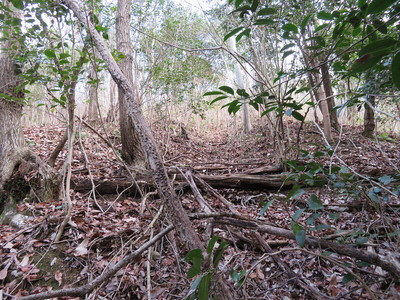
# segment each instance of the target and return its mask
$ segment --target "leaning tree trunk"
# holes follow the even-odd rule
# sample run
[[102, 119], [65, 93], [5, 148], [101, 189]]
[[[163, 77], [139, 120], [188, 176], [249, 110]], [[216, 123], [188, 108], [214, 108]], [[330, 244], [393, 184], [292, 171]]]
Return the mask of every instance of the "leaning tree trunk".
[[[119, 119], [121, 135], [122, 149], [122, 156], [127, 163], [131, 165], [144, 166], [144, 156], [138, 135], [136, 131], [135, 126], [128, 114], [128, 105], [125, 93], [123, 89], [119, 86], [118, 91], [119, 113]], [[116, 36], [117, 50], [123, 54], [124, 58], [118, 63], [119, 67], [132, 86], [133, 84], [133, 62], [130, 30], [131, 8], [132, 0], [118, 0], [117, 8], [116, 27]]]
[[[159, 152], [151, 131], [144, 118], [139, 105], [135, 97], [134, 91], [130, 81], [122, 72], [113, 58], [104, 41], [93, 25], [82, 10], [74, 0], [58, 0], [70, 8], [89, 33], [92, 38], [94, 44], [107, 66], [110, 73], [114, 80], [124, 93], [128, 104], [127, 109], [129, 115], [134, 123], [136, 129], [142, 146], [147, 159], [151, 174], [154, 180], [160, 198], [166, 205], [168, 211], [168, 215], [181, 238], [185, 242], [189, 249], [199, 248], [204, 251], [205, 247], [192, 225], [175, 192], [169, 179], [161, 156]], [[217, 284], [220, 292], [220, 299], [233, 299], [231, 292], [221, 280], [217, 280]]]
[[362, 134], [364, 136], [369, 138], [373, 138], [374, 137], [375, 125], [375, 117], [373, 107], [375, 107], [375, 96], [371, 95], [368, 95], [367, 100], [368, 103], [364, 103], [364, 130]]
[[[14, 28], [7, 31], [7, 39], [2, 40], [0, 58], [0, 93], [5, 96], [0, 98], [0, 214], [5, 209], [12, 209], [14, 204], [24, 199], [30, 199], [34, 198], [38, 200], [57, 199], [59, 191], [59, 179], [52, 169], [29, 151], [24, 142], [21, 124], [22, 109], [23, 107], [22, 102], [24, 95], [22, 91], [23, 82], [19, 76], [20, 70], [15, 63], [19, 48], [19, 40], [21, 36], [20, 28]], [[6, 12], [4, 18], [17, 19], [21, 20], [21, 11], [17, 11], [13, 8], [9, 14]], [[4, 0], [2, 4], [10, 6], [9, 2]]]

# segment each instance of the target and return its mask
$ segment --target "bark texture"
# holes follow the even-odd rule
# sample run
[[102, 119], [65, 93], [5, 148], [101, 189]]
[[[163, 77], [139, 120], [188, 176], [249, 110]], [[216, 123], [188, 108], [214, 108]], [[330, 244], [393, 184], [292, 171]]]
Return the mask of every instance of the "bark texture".
[[[96, 123], [99, 121], [98, 104], [99, 106], [98, 91], [98, 83], [89, 83], [88, 86], [89, 91], [88, 94], [89, 102], [90, 100], [88, 107], [87, 120], [91, 123]], [[97, 82], [98, 78], [98, 76], [95, 65], [90, 66], [89, 75], [89, 80]], [[96, 52], [94, 58], [95, 60], [97, 57]]]
[[329, 68], [327, 63], [322, 63], [321, 66], [322, 80], [328, 107], [329, 113], [330, 115], [331, 127], [337, 129], [335, 130], [339, 130], [339, 122], [336, 111], [334, 108], [335, 106], [335, 99], [333, 95], [333, 91], [332, 87], [331, 78], [329, 71]]
[[[120, 87], [118, 89], [119, 119], [122, 147], [122, 157], [128, 164], [142, 166], [144, 160], [144, 156], [138, 135], [136, 131], [134, 123], [128, 114], [128, 104], [124, 89]], [[118, 0], [117, 8], [116, 27], [116, 36], [117, 50], [123, 54], [124, 58], [119, 62], [118, 66], [133, 88], [133, 62], [131, 40], [130, 31], [131, 8], [132, 0]]]
[[315, 82], [319, 85], [316, 90], [315, 95], [316, 100], [319, 105], [323, 118], [323, 131], [326, 139], [330, 142], [332, 141], [332, 130], [330, 112], [328, 102], [326, 98], [325, 92], [322, 86], [321, 76], [319, 74], [315, 74], [315, 78], [316, 78]]
[[[4, 94], [10, 97], [18, 98], [22, 100], [11, 100], [10, 98], [0, 98], [0, 173], [0, 191], [6, 180], [10, 177], [19, 156], [25, 151], [21, 127], [22, 103], [23, 93], [15, 89], [22, 84], [22, 80], [18, 76], [19, 71], [16, 66], [14, 57], [16, 53], [14, 53], [10, 50], [13, 45], [12, 41], [18, 38], [18, 31], [15, 35], [12, 31], [8, 29], [7, 33], [11, 37], [5, 40], [1, 43], [0, 56], [0, 93]], [[10, 14], [9, 18], [20, 18], [21, 13], [17, 11]], [[4, 0], [2, 4], [10, 6], [9, 2]]]
[[[251, 125], [249, 112], [249, 108], [248, 99], [241, 99], [242, 104], [243, 126], [243, 131], [246, 135], [247, 134], [249, 133], [251, 129]], [[234, 67], [235, 75], [237, 84], [240, 89], [244, 89], [245, 87], [244, 81], [243, 80], [243, 76], [242, 67], [236, 60]], [[236, 41], [235, 37], [231, 37], [229, 40], [229, 45], [234, 54], [237, 52]]]
[[364, 129], [362, 135], [369, 138], [373, 138], [374, 137], [375, 125], [375, 116], [374, 112], [373, 107], [375, 107], [375, 96], [371, 95], [368, 95], [367, 99], [368, 103], [365, 103], [364, 108]]

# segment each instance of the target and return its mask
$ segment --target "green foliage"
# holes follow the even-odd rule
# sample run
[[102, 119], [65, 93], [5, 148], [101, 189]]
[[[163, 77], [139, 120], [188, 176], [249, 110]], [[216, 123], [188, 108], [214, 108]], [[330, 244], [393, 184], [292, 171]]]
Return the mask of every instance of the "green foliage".
[[293, 186], [293, 187], [290, 191], [287, 196], [287, 200], [291, 200], [295, 199], [299, 197], [305, 193], [305, 190], [301, 188], [301, 186], [297, 184]]
[[185, 260], [193, 263], [187, 274], [188, 278], [192, 278], [196, 277], [192, 283], [188, 292], [187, 299], [192, 299], [207, 300], [211, 296], [210, 285], [212, 279], [214, 275], [218, 270], [218, 265], [221, 260], [223, 255], [229, 244], [226, 242], [222, 242], [217, 245], [218, 237], [219, 236], [215, 236], [210, 239], [206, 250], [207, 258], [204, 257], [200, 249], [194, 249], [188, 252], [186, 256], [185, 255]]
[[46, 49], [45, 51], [44, 49], [44, 54], [45, 54], [47, 58], [52, 59], [52, 58], [56, 58], [56, 55], [54, 51], [50, 49]]
[[317, 13], [317, 18], [323, 20], [334, 20], [334, 16], [332, 14], [325, 11], [321, 11]]
[[172, 2], [147, 1], [142, 5], [134, 4], [134, 13], [136, 17], [132, 20], [139, 23], [134, 26], [142, 29], [146, 34], [138, 34], [134, 50], [140, 58], [138, 64], [139, 69], [151, 80], [146, 82], [144, 90], [145, 96], [156, 97], [159, 114], [165, 115], [164, 105], [185, 103], [190, 111], [204, 118], [204, 113], [209, 107], [202, 97], [203, 91], [217, 80], [220, 72], [219, 65], [220, 54], [216, 51], [193, 51], [185, 49], [199, 49], [209, 47], [210, 35], [204, 20], [197, 15]]
[[397, 1], [398, 0], [373, 0], [368, 6], [366, 13], [367, 14], [375, 14], [380, 13], [385, 10]]
[[20, 9], [24, 9], [24, 1], [22, 0], [9, 0], [10, 2], [15, 8]]
[[394, 57], [392, 61], [391, 68], [392, 78], [394, 83], [398, 90], [399, 89], [400, 91], [400, 52], [398, 52]]
[[358, 54], [361, 58], [365, 55], [370, 54], [374, 56], [386, 55], [391, 53], [393, 49], [398, 48], [400, 45], [399, 41], [389, 37], [390, 38], [385, 38], [375, 41], [373, 41], [368, 44], [361, 49]]
[[310, 209], [315, 210], [319, 210], [324, 208], [324, 207], [321, 200], [314, 194], [313, 193], [308, 201], [308, 205]]
[[238, 33], [244, 29], [244, 27], [240, 27], [233, 29], [233, 30], [224, 36], [224, 41], [225, 41], [231, 37]]
[[191, 261], [192, 262], [192, 266], [189, 270], [187, 276], [189, 277], [187, 278], [192, 278], [201, 273], [201, 266], [203, 259], [203, 255], [200, 249], [194, 249], [190, 251], [189, 251], [185, 257], [185, 260]]
[[267, 202], [261, 210], [259, 214], [260, 214], [261, 217], [264, 216], [265, 213], [268, 209], [274, 202], [274, 200], [270, 200], [272, 201]]
[[289, 23], [282, 25], [282, 30], [284, 30], [286, 32], [292, 32], [296, 34], [299, 32], [298, 29], [298, 28], [295, 24]]
[[292, 229], [295, 236], [296, 241], [300, 247], [304, 247], [306, 239], [306, 234], [305, 230], [299, 223], [295, 222], [294, 224], [293, 222]]
[[[306, 201], [306, 207], [304, 207], [304, 202], [295, 199], [304, 198], [305, 193], [304, 186], [318, 186], [322, 184], [329, 184], [337, 195], [346, 195], [346, 198], [351, 197], [355, 199], [362, 197], [370, 203], [373, 203], [373, 207], [379, 207], [382, 203], [389, 200], [389, 195], [400, 196], [400, 186], [392, 184], [400, 179], [400, 174], [394, 175], [385, 175], [378, 178], [373, 178], [374, 184], [364, 185], [359, 184], [360, 179], [355, 176], [347, 167], [334, 166], [326, 167], [321, 163], [312, 160], [307, 163], [300, 163], [296, 160], [292, 160], [285, 162], [292, 172], [287, 176], [287, 180], [298, 181], [287, 194], [285, 203], [293, 203], [291, 201], [302, 203], [301, 208], [296, 210], [291, 219], [292, 231], [299, 246], [303, 247], [305, 243], [307, 231], [317, 231], [329, 229], [333, 229], [333, 227], [324, 223], [320, 225], [318, 219], [327, 217], [333, 221], [337, 221], [340, 217], [340, 213], [326, 213], [322, 200], [315, 194], [311, 194]], [[345, 237], [357, 244], [363, 244], [367, 242], [369, 238], [375, 238], [372, 234], [363, 232], [360, 230], [356, 230]], [[333, 151], [329, 149], [325, 151], [318, 150], [312, 153], [304, 150], [300, 150], [303, 154], [302, 158], [308, 160], [333, 155]], [[268, 203], [261, 213], [264, 213], [272, 203]]]
[[244, 100], [248, 101], [249, 105], [258, 111], [262, 111], [262, 116], [263, 116], [272, 111], [276, 111], [279, 116], [291, 116], [300, 121], [304, 121], [305, 117], [299, 112], [302, 109], [303, 105], [299, 104], [292, 100], [291, 94], [297, 90], [293, 89], [288, 91], [285, 99], [286, 100], [280, 103], [273, 101], [275, 97], [266, 92], [260, 93], [254, 96], [253, 96], [244, 89], [237, 89], [235, 92], [232, 87], [226, 86], [220, 86], [219, 90], [206, 92], [203, 96], [218, 96], [208, 103], [211, 105], [222, 100], [229, 99], [231, 101], [221, 107], [223, 108], [227, 107], [230, 114], [234, 114], [240, 110]]

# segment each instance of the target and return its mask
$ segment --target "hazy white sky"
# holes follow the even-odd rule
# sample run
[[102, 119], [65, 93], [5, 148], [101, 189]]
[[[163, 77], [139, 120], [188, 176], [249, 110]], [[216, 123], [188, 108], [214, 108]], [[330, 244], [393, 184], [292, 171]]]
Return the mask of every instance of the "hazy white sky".
[[200, 11], [209, 9], [212, 5], [209, 3], [216, 2], [223, 2], [227, 0], [224, 0], [182, 0], [174, 0], [174, 2], [178, 3], [191, 8], [194, 10], [196, 10]]

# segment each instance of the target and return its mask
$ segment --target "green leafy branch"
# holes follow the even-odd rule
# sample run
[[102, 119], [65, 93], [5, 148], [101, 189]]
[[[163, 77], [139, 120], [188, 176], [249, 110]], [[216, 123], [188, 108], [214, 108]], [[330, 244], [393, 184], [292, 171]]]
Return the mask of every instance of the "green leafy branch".
[[184, 260], [192, 262], [192, 266], [189, 270], [187, 274], [189, 279], [195, 278], [191, 285], [186, 299], [191, 300], [197, 299], [200, 300], [208, 300], [210, 295], [210, 288], [211, 280], [216, 272], [218, 271], [217, 267], [222, 258], [223, 255], [229, 244], [226, 242], [222, 242], [219, 244], [217, 244], [218, 236], [213, 236], [209, 242], [206, 251], [207, 255], [208, 256], [204, 257], [201, 249], [194, 249], [188, 252]]
[[229, 114], [236, 114], [244, 103], [244, 101], [248, 101], [248, 104], [258, 111], [262, 110], [261, 116], [264, 116], [270, 112], [276, 111], [280, 117], [284, 115], [291, 116], [300, 121], [304, 121], [305, 117], [299, 112], [303, 109], [303, 104], [296, 103], [290, 95], [294, 92], [302, 92], [308, 88], [302, 88], [298, 90], [294, 88], [288, 91], [283, 102], [276, 101], [276, 97], [267, 92], [263, 92], [256, 95], [252, 96], [244, 89], [237, 89], [235, 92], [233, 88], [227, 86], [221, 86], [218, 90], [207, 92], [202, 96], [218, 96], [208, 103], [211, 105], [222, 100], [229, 99], [234, 99], [228, 103], [223, 105], [221, 108], [227, 107]]

